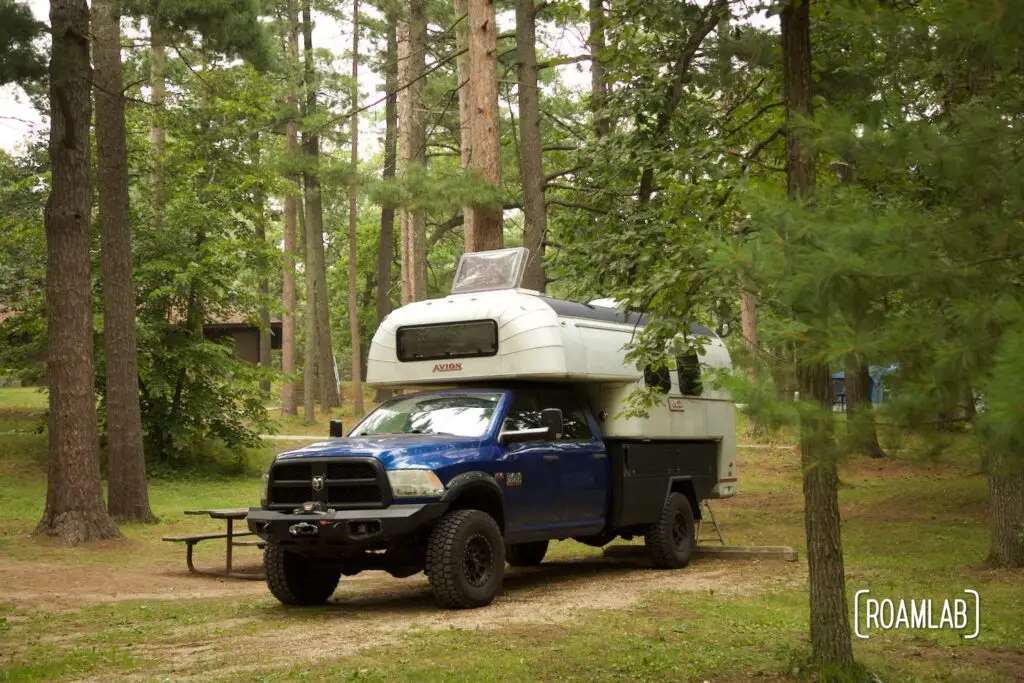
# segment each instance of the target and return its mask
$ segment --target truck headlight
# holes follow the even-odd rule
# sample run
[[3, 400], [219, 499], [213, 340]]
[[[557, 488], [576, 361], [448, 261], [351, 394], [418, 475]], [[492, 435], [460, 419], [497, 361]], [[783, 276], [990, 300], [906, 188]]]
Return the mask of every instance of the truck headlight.
[[444, 486], [436, 474], [432, 470], [414, 469], [407, 469], [403, 470], [391, 470], [387, 472], [394, 498], [431, 497], [440, 497], [444, 492]]
[[268, 504], [269, 492], [269, 469], [261, 474], [261, 492], [260, 496], [261, 506], [265, 506]]

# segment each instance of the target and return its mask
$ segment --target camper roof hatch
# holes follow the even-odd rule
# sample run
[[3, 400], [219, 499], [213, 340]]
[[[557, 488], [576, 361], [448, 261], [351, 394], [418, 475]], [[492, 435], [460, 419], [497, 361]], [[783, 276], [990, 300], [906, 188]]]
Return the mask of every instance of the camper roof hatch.
[[461, 257], [455, 273], [451, 294], [461, 294], [486, 291], [515, 289], [519, 288], [529, 253], [525, 247], [518, 247], [496, 250], [464, 253]]

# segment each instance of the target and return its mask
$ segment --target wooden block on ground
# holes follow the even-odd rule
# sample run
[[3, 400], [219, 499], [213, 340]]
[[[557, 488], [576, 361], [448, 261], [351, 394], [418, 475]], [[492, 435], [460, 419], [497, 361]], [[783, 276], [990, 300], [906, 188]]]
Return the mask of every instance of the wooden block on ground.
[[[790, 547], [782, 546], [720, 546], [700, 545], [696, 548], [695, 555], [705, 557], [747, 559], [779, 559], [789, 561], [796, 561], [798, 557], [796, 550]], [[605, 548], [603, 552], [605, 557], [614, 558], [633, 559], [646, 556], [646, 548], [641, 545], [613, 545]]]

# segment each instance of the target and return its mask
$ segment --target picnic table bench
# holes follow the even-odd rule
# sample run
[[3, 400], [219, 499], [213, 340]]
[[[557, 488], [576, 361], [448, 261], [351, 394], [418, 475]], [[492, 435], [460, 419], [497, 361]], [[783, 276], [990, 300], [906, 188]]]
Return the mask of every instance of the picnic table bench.
[[[198, 533], [163, 537], [164, 542], [186, 543], [186, 562], [190, 572], [203, 575], [259, 580], [263, 580], [263, 573], [238, 572], [232, 570], [233, 547], [240, 546], [264, 548], [265, 544], [263, 540], [249, 540], [245, 541], [235, 540], [241, 537], [255, 535], [249, 531], [235, 532], [233, 524], [237, 520], [244, 520], [248, 513], [248, 508], [217, 508], [213, 509], [186, 510], [185, 515], [206, 515], [213, 519], [221, 519], [226, 521], [226, 533]], [[196, 569], [193, 558], [194, 546], [203, 541], [225, 538], [226, 558], [224, 571]]]

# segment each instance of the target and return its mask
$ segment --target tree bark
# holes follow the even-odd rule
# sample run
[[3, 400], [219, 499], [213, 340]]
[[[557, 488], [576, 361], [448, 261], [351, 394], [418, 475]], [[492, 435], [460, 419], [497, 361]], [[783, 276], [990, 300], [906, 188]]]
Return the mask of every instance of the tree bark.
[[[423, 100], [426, 45], [426, 19], [424, 2], [415, 0], [409, 4], [408, 15], [400, 20], [398, 28], [398, 57], [399, 82], [412, 83], [398, 94], [398, 151], [399, 173], [403, 178], [422, 169], [425, 160], [426, 130], [425, 108]], [[403, 303], [422, 300], [427, 297], [426, 240], [425, 210], [414, 206], [401, 208], [403, 256]]]
[[[757, 312], [756, 295], [752, 290], [750, 283], [746, 279], [741, 278], [740, 296], [741, 302], [741, 326], [744, 347], [749, 355], [750, 359], [750, 365], [747, 371], [748, 380], [752, 382], [756, 381], [757, 375], [757, 365], [759, 354], [759, 336], [757, 322]], [[760, 438], [766, 434], [767, 430], [763, 422], [756, 417], [752, 417], [746, 435], [751, 438]]]
[[741, 301], [741, 327], [744, 347], [751, 359], [751, 365], [746, 372], [749, 380], [754, 381], [756, 377], [756, 371], [753, 365], [758, 353], [759, 339], [757, 324], [756, 295], [744, 281], [740, 287]]
[[[289, 119], [286, 124], [286, 152], [288, 163], [287, 178], [289, 182], [284, 203], [284, 258], [282, 306], [282, 372], [286, 376], [281, 388], [282, 415], [297, 415], [297, 407], [294, 376], [296, 371], [296, 317], [297, 301], [295, 285], [298, 211], [298, 198], [301, 192], [299, 175], [293, 170], [297, 165], [299, 153], [298, 134], [299, 107], [296, 83], [289, 81], [287, 102]], [[298, 72], [298, 21], [296, 0], [288, 0], [287, 8], [288, 26], [286, 41], [286, 55], [293, 74]]]
[[93, 0], [92, 6], [96, 129], [104, 332], [108, 449], [108, 510], [115, 519], [123, 521], [153, 521], [153, 515], [149, 506], [139, 398], [136, 328], [128, 189], [128, 159], [119, 20], [116, 0]]
[[[747, 273], [740, 275], [741, 328], [743, 346], [749, 357], [749, 363], [746, 374], [749, 382], [756, 383], [760, 364], [756, 285]], [[731, 57], [724, 47], [729, 35], [732, 15], [727, 8], [719, 18], [718, 33], [719, 54], [718, 59], [719, 72], [723, 94], [722, 108], [723, 116], [728, 117], [735, 97], [733, 82]], [[750, 416], [746, 437], [755, 439], [764, 437], [767, 433], [766, 425], [757, 415]], [[743, 240], [741, 236], [737, 235], [736, 240]], [[732, 152], [739, 153], [734, 148]]]
[[[394, 179], [396, 173], [397, 155], [397, 95], [394, 91], [397, 83], [397, 40], [396, 15], [389, 13], [386, 18], [387, 23], [386, 34], [385, 89], [388, 94], [385, 103], [385, 129], [384, 152], [382, 177], [385, 182]], [[392, 205], [382, 206], [377, 265], [377, 288], [376, 301], [377, 321], [379, 325], [392, 310], [392, 263], [394, 256], [394, 220], [395, 212]], [[391, 397], [392, 391], [379, 386], [375, 393], [376, 402], [381, 402]]]
[[151, 167], [150, 180], [154, 226], [158, 231], [163, 228], [163, 203], [162, 160], [165, 142], [165, 133], [162, 123], [162, 117], [165, 101], [165, 82], [164, 78], [165, 62], [165, 52], [161, 27], [150, 17], [151, 37], [151, 100], [154, 122], [150, 129], [151, 157]]
[[868, 363], [862, 354], [853, 352], [846, 355], [845, 363], [845, 384], [847, 419], [847, 425], [854, 448], [859, 452], [872, 458], [883, 458], [886, 454], [879, 444], [871, 397], [871, 382]]
[[[261, 183], [255, 190], [254, 200], [256, 217], [254, 228], [254, 235], [259, 256], [257, 260], [257, 284], [259, 297], [258, 308], [258, 316], [260, 320], [259, 341], [259, 366], [269, 372], [273, 365], [271, 335], [269, 271], [270, 265], [266, 256], [266, 250], [270, 247], [267, 243], [266, 230], [265, 195]], [[260, 157], [260, 143], [258, 133], [253, 133], [253, 164], [258, 168]], [[260, 380], [261, 391], [269, 398], [271, 389], [271, 381], [269, 376]]]
[[[480, 180], [498, 190], [501, 185], [501, 157], [498, 106], [496, 24], [494, 0], [468, 0], [468, 19], [470, 84], [470, 130], [471, 146], [468, 170]], [[501, 202], [488, 202], [465, 207], [466, 221], [464, 231], [466, 251], [481, 251], [503, 248], [503, 222]]]
[[[801, 422], [801, 459], [805, 505], [805, 526], [809, 569], [810, 635], [813, 658], [821, 668], [847, 670], [854, 666], [848, 616], [838, 500], [838, 473], [833, 444], [833, 421], [831, 409], [831, 376], [828, 366], [814, 360], [807, 340], [798, 345], [795, 356], [800, 400], [812, 402], [818, 408]], [[786, 112], [787, 190], [794, 202], [810, 197], [815, 188], [815, 158], [805, 126], [797, 119], [809, 117], [812, 112], [811, 50], [809, 0], [792, 0], [781, 12], [782, 63]], [[816, 316], [816, 311], [795, 310], [796, 317], [810, 322]]]
[[1002, 451], [990, 450], [986, 458], [986, 466], [990, 496], [989, 506], [990, 548], [989, 563], [997, 567], [1008, 568], [1017, 568], [1024, 567], [1024, 487], [1024, 474], [1021, 470], [1019, 455]]
[[48, 483], [45, 510], [35, 532], [57, 536], [69, 544], [121, 536], [103, 503], [100, 470], [93, 367], [92, 289], [90, 253], [90, 209], [91, 177], [90, 162], [91, 72], [88, 37], [90, 33], [89, 8], [84, 0], [52, 0], [50, 7], [50, 24], [52, 28], [51, 62], [49, 67], [51, 119], [49, 150], [52, 174], [50, 195], [45, 209], [44, 222], [47, 241], [47, 285], [46, 289], [49, 391]]
[[[388, 94], [385, 103], [385, 125], [384, 158], [382, 177], [385, 182], [395, 178], [397, 161], [397, 95], [394, 91], [397, 83], [397, 15], [390, 13], [386, 17], [387, 24], [386, 33], [385, 89]], [[381, 210], [381, 222], [377, 260], [377, 283], [376, 304], [377, 320], [378, 326], [392, 310], [392, 291], [393, 287], [392, 266], [394, 255], [394, 222], [395, 212], [392, 205], [384, 205]], [[390, 390], [379, 387], [375, 390], [375, 400], [379, 403], [393, 395]]]
[[333, 346], [330, 322], [325, 259], [322, 201], [319, 174], [319, 135], [308, 119], [316, 114], [317, 108], [315, 69], [313, 58], [311, 0], [303, 0], [304, 73], [306, 94], [306, 106], [307, 128], [304, 132], [303, 140], [310, 170], [305, 172], [305, 205], [307, 232], [312, 231], [313, 243], [314, 296], [316, 315], [318, 363], [320, 382], [320, 397], [322, 409], [327, 410], [341, 405], [339, 389], [334, 370]]
[[819, 363], [805, 363], [798, 366], [798, 381], [801, 400], [810, 400], [819, 406], [818, 413], [801, 424], [801, 459], [805, 508], [805, 528], [809, 574], [810, 627], [812, 653], [815, 661], [823, 668], [851, 669], [853, 661], [845, 586], [844, 562], [840, 530], [841, 524], [838, 503], [838, 469], [832, 445], [833, 418], [831, 412], [831, 375], [827, 366]]
[[[397, 94], [397, 140], [398, 174], [404, 180], [409, 166], [412, 110], [409, 86], [402, 91]], [[399, 207], [399, 238], [401, 293], [400, 300], [402, 305], [408, 304], [412, 299], [412, 267], [409, 213], [406, 207]], [[411, 70], [410, 21], [408, 10], [403, 10], [397, 21], [397, 77], [399, 82], [403, 84], [409, 83]]]
[[[460, 142], [460, 152], [461, 168], [469, 170], [472, 157], [472, 140], [471, 131], [472, 109], [472, 97], [470, 79], [471, 68], [470, 63], [467, 6], [468, 0], [454, 0], [454, 5], [457, 23], [456, 30], [456, 47], [459, 52], [456, 58], [458, 85]], [[472, 225], [475, 218], [475, 213], [463, 211], [464, 234], [473, 230]]]
[[[315, 288], [314, 270], [311, 266], [315, 259], [313, 244], [315, 236], [311, 230], [304, 211], [300, 211], [298, 215], [303, 242], [306, 294], [304, 316], [304, 333], [303, 392], [303, 415], [305, 424], [312, 424], [315, 420], [315, 401], [318, 355], [318, 333], [316, 321]], [[326, 410], [326, 406], [320, 406]]]
[[[350, 121], [352, 181], [349, 192], [348, 269], [348, 299], [351, 352], [351, 365], [353, 401], [353, 409], [356, 416], [361, 416], [365, 411], [362, 393], [361, 367], [361, 344], [358, 314], [357, 287], [358, 264], [357, 259], [358, 159], [358, 113], [353, 113]], [[359, 57], [359, 0], [353, 0], [353, 54], [352, 59], [353, 107], [358, 107], [359, 99], [358, 73]]]
[[543, 264], [544, 243], [547, 227], [544, 187], [545, 179], [543, 164], [539, 103], [538, 72], [536, 56], [536, 18], [533, 0], [516, 0], [516, 44], [518, 75], [520, 144], [519, 163], [523, 189], [524, 221], [524, 246], [530, 251], [522, 281], [522, 287], [542, 292], [545, 288], [546, 280]]
[[606, 70], [600, 54], [606, 48], [605, 27], [605, 17], [604, 0], [589, 0], [589, 34], [588, 43], [591, 55], [591, 108], [595, 133], [598, 138], [605, 137], [610, 131], [609, 122], [602, 116], [608, 93]]

